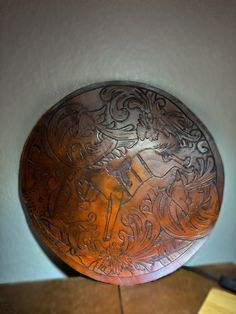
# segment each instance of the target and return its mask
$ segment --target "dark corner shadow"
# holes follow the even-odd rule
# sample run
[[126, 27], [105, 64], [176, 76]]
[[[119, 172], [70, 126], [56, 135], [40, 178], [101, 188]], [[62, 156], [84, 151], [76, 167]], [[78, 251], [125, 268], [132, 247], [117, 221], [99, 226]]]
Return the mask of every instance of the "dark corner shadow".
[[45, 244], [40, 236], [37, 231], [32, 222], [23, 199], [23, 196], [21, 192], [21, 187], [20, 172], [19, 170], [18, 179], [18, 195], [21, 205], [23, 211], [25, 216], [26, 221], [31, 232], [33, 236], [46, 256], [52, 261], [52, 263], [68, 277], [81, 277], [89, 279], [94, 281], [94, 279], [90, 278], [87, 276], [78, 272], [67, 264], [62, 260]]

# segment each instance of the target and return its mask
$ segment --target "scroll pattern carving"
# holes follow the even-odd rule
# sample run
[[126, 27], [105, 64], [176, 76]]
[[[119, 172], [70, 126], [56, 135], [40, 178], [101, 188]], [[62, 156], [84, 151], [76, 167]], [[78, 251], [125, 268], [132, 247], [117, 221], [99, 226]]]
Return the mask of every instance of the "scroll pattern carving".
[[142, 85], [109, 84], [80, 93], [48, 111], [39, 121], [31, 133], [24, 150], [21, 163], [21, 189], [23, 199], [32, 221], [51, 247], [71, 265], [85, 274], [104, 281], [121, 284], [123, 279], [141, 277], [140, 281], [151, 280], [143, 278], [148, 274], [155, 274], [153, 278], [158, 278], [156, 274], [164, 269], [193, 249], [197, 242], [205, 238], [215, 224], [219, 211], [220, 201], [215, 155], [209, 142], [194, 116], [184, 107], [158, 90], [154, 90]]

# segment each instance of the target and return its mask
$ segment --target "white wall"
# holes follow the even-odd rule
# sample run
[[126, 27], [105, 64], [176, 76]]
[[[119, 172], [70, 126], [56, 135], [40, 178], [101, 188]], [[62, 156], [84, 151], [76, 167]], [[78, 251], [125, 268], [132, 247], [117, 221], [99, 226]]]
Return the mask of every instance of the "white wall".
[[18, 197], [18, 173], [20, 153], [27, 136], [37, 120], [47, 109], [67, 94], [84, 85], [105, 80], [134, 80], [148, 83], [163, 89], [181, 99], [207, 126], [215, 139], [224, 162], [226, 179], [224, 199], [221, 214], [216, 226], [208, 241], [188, 264], [190, 265], [230, 261], [236, 262], [236, 212], [235, 208], [236, 200], [235, 180], [236, 176], [235, 158], [236, 154], [236, 123], [236, 83], [236, 1], [223, 0], [141, 1], [121, 1], [117, 0], [83, 1], [76, 0], [52, 1], [27, 0], [16, 1], [6, 0], [1, 2], [1, 43], [0, 68], [1, 72], [0, 159], [1, 163], [0, 182], [0, 282], [7, 282], [62, 277], [63, 273], [54, 265], [41, 249], [32, 235], [26, 222]]

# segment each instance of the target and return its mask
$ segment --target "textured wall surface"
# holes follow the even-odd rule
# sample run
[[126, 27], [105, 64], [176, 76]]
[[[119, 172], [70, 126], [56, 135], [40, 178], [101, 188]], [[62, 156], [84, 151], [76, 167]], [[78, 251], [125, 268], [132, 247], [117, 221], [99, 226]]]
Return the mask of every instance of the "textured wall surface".
[[236, 96], [236, 1], [222, 0], [143, 1], [139, 0], [120, 1], [118, 0], [82, 1], [77, 0], [51, 1], [26, 0], [22, 1], [2, 0], [0, 6], [1, 21], [0, 80], [0, 109], [0, 164], [0, 282], [9, 282], [60, 277], [64, 276], [63, 272], [49, 259], [31, 233], [25, 219], [18, 195], [18, 172], [20, 155], [27, 136], [37, 120], [46, 110], [67, 94], [78, 88], [91, 83], [108, 80], [133, 80], [148, 83], [163, 89], [180, 99], [203, 121], [213, 135], [223, 159], [225, 170], [225, 191], [221, 214], [213, 232], [207, 242], [189, 262], [189, 265], [230, 261], [236, 262], [236, 212], [235, 208], [236, 200], [235, 184], [236, 172], [235, 162], [236, 148], [236, 106], [235, 102]]

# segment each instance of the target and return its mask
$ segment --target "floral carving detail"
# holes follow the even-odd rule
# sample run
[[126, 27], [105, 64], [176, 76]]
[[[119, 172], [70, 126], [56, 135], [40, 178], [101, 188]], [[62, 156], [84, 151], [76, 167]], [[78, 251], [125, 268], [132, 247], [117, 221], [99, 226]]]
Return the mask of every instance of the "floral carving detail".
[[80, 249], [79, 244], [75, 254], [83, 261], [85, 262], [89, 259], [93, 260], [88, 267], [96, 272], [108, 275], [122, 275], [122, 273], [127, 273], [134, 274], [136, 270], [151, 271], [153, 265], [158, 257], [158, 248], [154, 246], [155, 243], [159, 235], [158, 224], [155, 218], [151, 215], [145, 215], [133, 209], [133, 214], [130, 213], [126, 215], [122, 216], [123, 225], [127, 227], [127, 233], [123, 229], [119, 233], [120, 242], [110, 242], [108, 247], [105, 247], [101, 241], [94, 241], [92, 245], [91, 244]]
[[159, 133], [156, 124], [156, 119], [150, 114], [152, 113], [143, 112], [145, 113], [140, 114], [137, 126], [137, 135], [142, 141], [145, 139], [150, 139], [151, 141], [159, 139], [158, 138]]
[[26, 144], [21, 163], [21, 181], [23, 198], [33, 223], [53, 249], [67, 262], [81, 272], [101, 280], [118, 284], [127, 283], [129, 279], [134, 283], [156, 278], [173, 270], [172, 263], [177, 267], [191, 255], [203, 241], [216, 222], [219, 212], [223, 186], [218, 173], [220, 158], [210, 136], [203, 135], [206, 131], [194, 116], [178, 101], [162, 91], [137, 84], [130, 85], [117, 83], [82, 91], [49, 110], [39, 121]]

